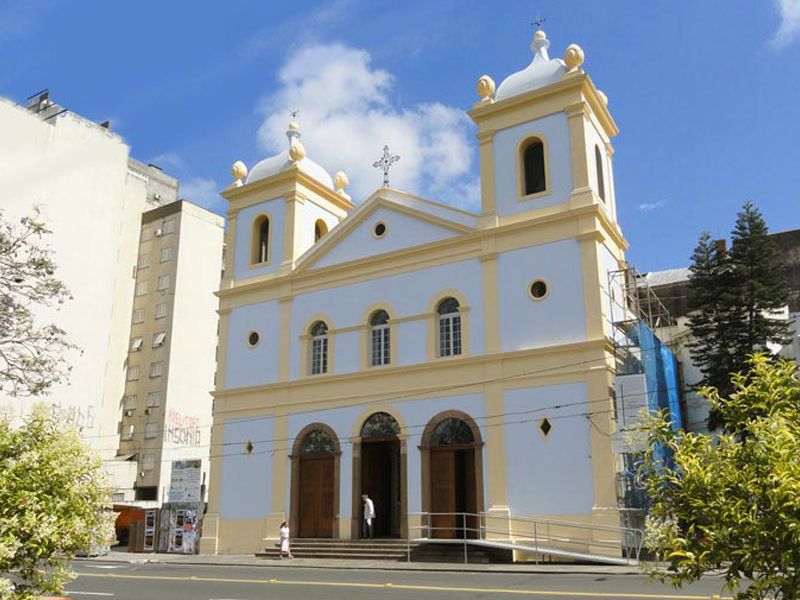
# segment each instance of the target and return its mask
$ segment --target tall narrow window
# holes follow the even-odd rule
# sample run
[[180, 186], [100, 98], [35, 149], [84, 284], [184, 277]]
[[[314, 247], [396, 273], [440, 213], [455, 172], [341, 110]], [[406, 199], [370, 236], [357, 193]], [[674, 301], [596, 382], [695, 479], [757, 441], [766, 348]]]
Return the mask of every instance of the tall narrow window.
[[439, 356], [443, 357], [456, 355], [460, 355], [462, 347], [461, 328], [461, 316], [459, 310], [459, 303], [455, 298], [449, 297], [442, 300], [437, 306], [438, 324], [438, 334]]
[[605, 192], [603, 164], [601, 150], [597, 144], [595, 147], [595, 154], [596, 166], [597, 178], [598, 194], [603, 201], [606, 201]]
[[524, 191], [525, 195], [535, 194], [546, 190], [546, 180], [544, 146], [543, 141], [537, 138], [533, 138], [524, 146], [523, 155], [524, 187]]
[[253, 230], [253, 244], [252, 261], [254, 264], [265, 263], [268, 261], [269, 257], [270, 222], [268, 216], [262, 215], [255, 220]]
[[314, 241], [317, 242], [322, 237], [327, 234], [328, 230], [326, 223], [323, 220], [319, 219], [315, 222], [314, 233]]
[[378, 310], [372, 316], [370, 320], [371, 332], [371, 366], [377, 366], [386, 365], [390, 363], [390, 338], [389, 315], [385, 310]]
[[312, 375], [317, 374], [323, 374], [327, 372], [328, 352], [328, 325], [322, 321], [315, 322], [310, 331], [311, 341], [311, 355], [310, 372]]

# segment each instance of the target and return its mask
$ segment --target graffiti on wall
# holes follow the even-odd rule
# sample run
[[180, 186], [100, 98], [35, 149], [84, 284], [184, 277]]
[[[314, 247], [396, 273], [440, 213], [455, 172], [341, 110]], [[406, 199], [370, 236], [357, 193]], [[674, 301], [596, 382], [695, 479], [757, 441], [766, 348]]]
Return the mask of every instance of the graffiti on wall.
[[187, 415], [173, 409], [167, 411], [164, 435], [164, 442], [178, 446], [185, 447], [199, 447], [201, 443], [200, 422], [199, 417]]

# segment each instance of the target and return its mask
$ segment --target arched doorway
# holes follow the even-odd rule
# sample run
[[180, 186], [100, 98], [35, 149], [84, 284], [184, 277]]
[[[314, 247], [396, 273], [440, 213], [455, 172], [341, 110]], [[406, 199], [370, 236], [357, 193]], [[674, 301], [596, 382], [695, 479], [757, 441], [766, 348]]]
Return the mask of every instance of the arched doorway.
[[299, 538], [325, 538], [338, 537], [339, 491], [339, 465], [340, 449], [336, 435], [330, 427], [319, 422], [305, 427], [297, 436], [292, 453], [292, 476], [290, 525]]
[[376, 515], [373, 524], [373, 534], [375, 538], [399, 537], [404, 527], [404, 517], [403, 452], [401, 452], [400, 427], [395, 418], [386, 412], [376, 412], [366, 419], [361, 428], [359, 437], [360, 445], [358, 472], [360, 489], [354, 490], [354, 498], [358, 503], [358, 510], [353, 513], [359, 518], [357, 536], [362, 537], [361, 524], [363, 519], [361, 497], [361, 493], [367, 493], [374, 502]]
[[482, 456], [482, 443], [479, 428], [469, 416], [457, 411], [449, 411], [433, 417], [423, 433], [421, 449], [422, 467], [423, 512], [431, 513], [429, 537], [450, 538], [477, 537], [479, 523], [476, 515], [483, 511]]

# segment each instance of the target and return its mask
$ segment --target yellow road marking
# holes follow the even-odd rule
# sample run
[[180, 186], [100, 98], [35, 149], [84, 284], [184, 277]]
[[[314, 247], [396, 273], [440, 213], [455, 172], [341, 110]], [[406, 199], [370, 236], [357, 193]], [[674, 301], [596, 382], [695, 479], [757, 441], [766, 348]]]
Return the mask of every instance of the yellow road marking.
[[[571, 597], [590, 596], [598, 598], [637, 598], [655, 600], [708, 600], [709, 596], [703, 595], [630, 593], [619, 592], [520, 590], [501, 588], [488, 588], [454, 587], [407, 584], [350, 582], [282, 580], [274, 579], [242, 579], [187, 576], [130, 575], [80, 572], [75, 574], [79, 577], [182, 581], [263, 584], [309, 586], [364, 588], [388, 588], [415, 591], [432, 591], [466, 593], [487, 593], [530, 596], [549, 596]], [[713, 595], [724, 600], [732, 600], [732, 597], [722, 597]]]

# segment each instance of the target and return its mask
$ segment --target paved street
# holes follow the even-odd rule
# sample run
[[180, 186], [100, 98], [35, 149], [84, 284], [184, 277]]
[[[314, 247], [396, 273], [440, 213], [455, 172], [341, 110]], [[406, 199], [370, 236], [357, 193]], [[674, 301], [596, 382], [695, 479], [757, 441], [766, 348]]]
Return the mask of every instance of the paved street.
[[391, 599], [472, 599], [482, 598], [591, 599], [596, 598], [683, 600], [707, 599], [721, 592], [718, 579], [708, 579], [680, 591], [648, 581], [640, 575], [531, 573], [468, 573], [379, 570], [325, 569], [285, 566], [278, 564], [260, 567], [146, 563], [138, 564], [108, 563], [100, 561], [74, 563], [78, 578], [67, 586], [68, 596], [75, 599], [110, 597], [119, 600], [167, 599], [174, 600], [240, 600], [342, 598], [353, 600], [380, 598]]

